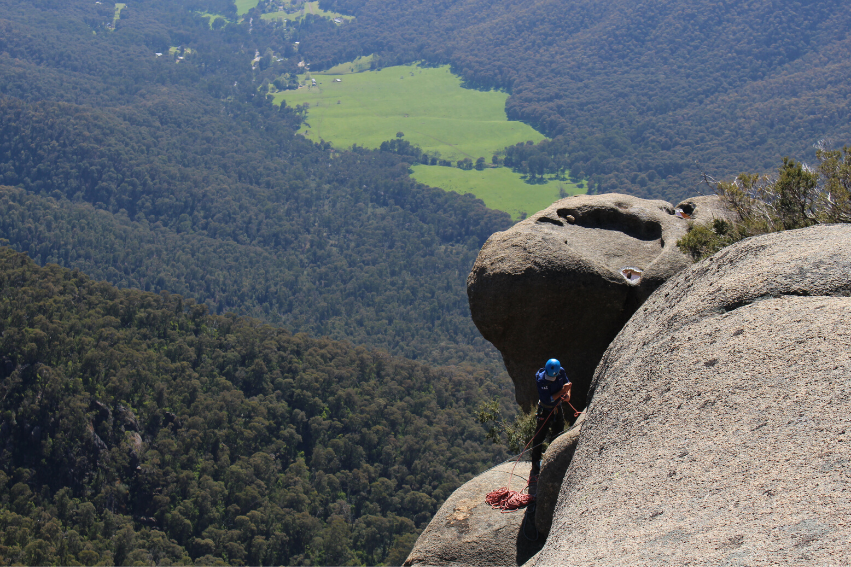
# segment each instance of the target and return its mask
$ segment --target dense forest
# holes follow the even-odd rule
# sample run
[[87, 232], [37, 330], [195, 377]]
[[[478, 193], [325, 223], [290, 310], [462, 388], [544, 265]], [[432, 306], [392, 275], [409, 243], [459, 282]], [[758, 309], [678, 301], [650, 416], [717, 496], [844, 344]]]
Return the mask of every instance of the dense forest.
[[119, 289], [55, 265], [39, 268], [25, 255], [0, 247], [0, 561], [4, 564], [169, 564], [196, 561], [200, 564], [400, 564], [437, 507], [460, 483], [505, 457], [501, 449], [489, 443], [469, 408], [500, 393], [484, 372], [466, 374], [444, 371], [346, 343], [295, 335], [252, 319], [209, 314], [205, 305], [171, 294]]
[[442, 364], [483, 364], [501, 374], [497, 353], [479, 336], [469, 317], [463, 282], [480, 246], [491, 233], [511, 225], [508, 214], [486, 209], [480, 201], [416, 184], [407, 174], [411, 156], [357, 149], [341, 152], [294, 135], [302, 117], [295, 109], [274, 107], [263, 94], [267, 83], [294, 70], [293, 41], [313, 24], [303, 23], [301, 32], [256, 20], [213, 29], [192, 8], [231, 11], [229, 3], [152, 1], [126, 6], [112, 31], [113, 7], [85, 1], [28, 3], [4, 0], [0, 2], [0, 183], [13, 188], [0, 190], [0, 198], [11, 213], [0, 219], [0, 238], [40, 263], [55, 262], [122, 286], [184, 294], [208, 305], [216, 313], [234, 310], [300, 331], [388, 349], [392, 353]]
[[376, 65], [389, 65], [421, 59], [434, 63], [450, 63], [472, 88], [506, 88], [511, 94], [506, 107], [509, 118], [526, 121], [557, 141], [546, 150], [560, 150], [576, 175], [589, 178], [595, 192], [615, 191], [676, 201], [703, 190], [697, 184], [703, 170], [719, 178], [753, 170], [771, 171], [785, 154], [800, 160], [813, 160], [815, 143], [826, 138], [837, 148], [851, 141], [851, 57], [851, 2], [728, 1], [668, 0], [641, 2], [588, 0], [527, 2], [512, 0], [440, 0], [425, 3], [402, 0], [320, 0], [321, 7], [357, 16], [354, 22], [337, 28], [308, 30], [302, 53], [315, 69], [374, 52]]

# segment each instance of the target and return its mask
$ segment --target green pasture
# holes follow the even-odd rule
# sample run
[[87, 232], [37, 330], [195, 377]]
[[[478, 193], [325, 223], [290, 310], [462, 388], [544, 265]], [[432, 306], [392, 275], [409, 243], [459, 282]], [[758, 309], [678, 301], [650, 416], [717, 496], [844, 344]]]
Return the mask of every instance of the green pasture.
[[318, 72], [312, 72], [312, 75], [342, 75], [361, 72], [370, 70], [371, 63], [373, 59], [373, 55], [359, 57], [351, 62], [339, 64], [324, 71]]
[[122, 9], [126, 7], [126, 3], [115, 3], [115, 7], [113, 24], [113, 30], [120, 18], [120, 13]]
[[236, 5], [238, 15], [243, 15], [258, 5], [259, 0], [234, 0], [234, 4]]
[[197, 14], [203, 17], [208, 19], [208, 23], [210, 28], [212, 29], [214, 22], [219, 19], [225, 20], [226, 23], [230, 21], [224, 16], [220, 14], [216, 14], [208, 12], [197, 12]]
[[312, 14], [332, 19], [338, 17], [347, 20], [353, 20], [354, 16], [345, 16], [339, 13], [322, 10], [319, 6], [318, 0], [309, 2], [305, 2], [302, 8], [293, 13], [277, 12], [271, 12], [260, 15], [263, 20], [285, 19], [292, 21], [298, 21], [302, 19], [308, 14]]
[[519, 174], [506, 167], [488, 168], [481, 170], [462, 170], [456, 167], [428, 166], [419, 164], [413, 166], [413, 177], [419, 182], [448, 191], [454, 191], [460, 194], [471, 193], [482, 200], [490, 208], [508, 212], [515, 221], [547, 207], [557, 200], [565, 196], [585, 193], [587, 189], [571, 182], [554, 179], [550, 177], [542, 184], [527, 184]]
[[460, 79], [449, 71], [449, 67], [427, 68], [411, 65], [353, 74], [311, 76], [318, 82], [316, 87], [309, 86], [311, 75], [300, 77], [305, 86], [296, 90], [282, 91], [274, 95], [276, 103], [284, 101], [290, 106], [309, 104], [307, 119], [300, 132], [312, 139], [329, 141], [338, 147], [362, 146], [376, 148], [384, 141], [392, 139], [401, 131], [407, 140], [433, 155], [454, 161], [469, 157], [474, 161], [483, 156], [489, 162], [492, 155], [510, 145], [529, 140], [538, 141], [544, 137], [525, 123], [507, 121], [504, 108], [508, 93], [493, 91], [481, 91], [461, 88]]
[[[489, 165], [493, 155], [518, 142], [539, 141], [545, 137], [526, 124], [507, 120], [505, 112], [506, 93], [462, 88], [460, 79], [449, 71], [449, 67], [425, 68], [413, 65], [391, 67], [376, 71], [357, 72], [369, 68], [370, 57], [342, 64], [321, 73], [310, 73], [299, 77], [302, 88], [274, 93], [276, 103], [286, 102], [289, 106], [309, 104], [306, 121], [300, 132], [315, 141], [326, 140], [341, 148], [357, 145], [374, 148], [402, 132], [405, 139], [428, 153], [453, 162], [468, 157], [474, 161], [483, 156]], [[486, 168], [482, 170], [462, 170], [456, 167], [414, 165], [413, 176], [417, 181], [446, 190], [474, 194], [492, 208], [508, 212], [516, 220], [548, 206], [562, 196], [583, 193], [587, 190], [569, 181], [550, 178], [531, 185], [508, 168]], [[318, 81], [314, 88], [311, 79]]]

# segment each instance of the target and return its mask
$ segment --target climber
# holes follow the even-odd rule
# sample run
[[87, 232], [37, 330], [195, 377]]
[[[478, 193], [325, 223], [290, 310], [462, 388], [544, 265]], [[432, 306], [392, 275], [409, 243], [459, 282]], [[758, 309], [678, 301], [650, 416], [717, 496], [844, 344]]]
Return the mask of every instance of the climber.
[[541, 458], [543, 450], [543, 443], [549, 429], [553, 439], [563, 431], [565, 421], [565, 417], [562, 403], [570, 400], [572, 385], [558, 359], [550, 359], [536, 374], [536, 379], [539, 398], [537, 411], [536, 432], [532, 442], [532, 467], [529, 482], [529, 494], [535, 495], [538, 475], [540, 474]]

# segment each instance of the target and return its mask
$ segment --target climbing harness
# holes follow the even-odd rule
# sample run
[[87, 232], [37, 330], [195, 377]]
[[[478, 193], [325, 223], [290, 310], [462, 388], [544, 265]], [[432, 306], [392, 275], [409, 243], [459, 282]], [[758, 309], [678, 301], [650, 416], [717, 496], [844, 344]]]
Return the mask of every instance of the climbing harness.
[[[529, 494], [516, 491], [510, 489], [511, 479], [517, 464], [520, 460], [537, 434], [544, 428], [548, 420], [559, 406], [557, 404], [552, 409], [536, 432], [525, 446], [521, 452], [517, 457], [509, 475], [508, 485], [497, 489], [487, 494], [485, 500], [494, 509], [499, 509], [504, 513], [516, 511], [535, 502], [536, 497]], [[574, 418], [584, 413], [579, 411], [568, 401], [565, 402], [574, 410]]]

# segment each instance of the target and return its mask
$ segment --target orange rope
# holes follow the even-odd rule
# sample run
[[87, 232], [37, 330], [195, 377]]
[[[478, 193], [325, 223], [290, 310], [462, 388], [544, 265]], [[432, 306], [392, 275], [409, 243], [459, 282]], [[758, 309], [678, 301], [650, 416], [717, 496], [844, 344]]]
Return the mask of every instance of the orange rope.
[[565, 402], [574, 410], [574, 417], [579, 417], [582, 413], [586, 413], [585, 412], [581, 412], [577, 410], [576, 409], [569, 401]]
[[515, 511], [535, 501], [535, 496], [527, 494], [523, 494], [517, 491], [510, 490], [511, 479], [517, 464], [526, 450], [537, 435], [544, 427], [549, 419], [559, 406], [555, 405], [545, 420], [525, 446], [516, 460], [509, 475], [508, 486], [502, 487], [487, 494], [485, 500], [494, 509], [500, 509], [503, 513]]
[[[502, 487], [487, 494], [485, 501], [492, 506], [493, 509], [500, 509], [504, 513], [518, 510], [535, 501], [536, 497], [529, 494], [522, 494], [521, 492], [510, 490], [511, 477], [513, 476], [516, 465], [537, 434], [543, 429], [549, 419], [558, 407], [558, 403], [551, 411], [535, 434], [525, 446], [516, 460], [509, 475], [508, 486]], [[583, 412], [578, 411], [569, 401], [565, 402], [574, 410], [574, 417], [579, 417]]]
[[528, 494], [522, 494], [516, 491], [510, 490], [506, 487], [502, 487], [486, 495], [486, 503], [490, 504], [493, 509], [500, 509], [504, 513], [514, 511], [524, 507], [535, 501], [535, 497]]

